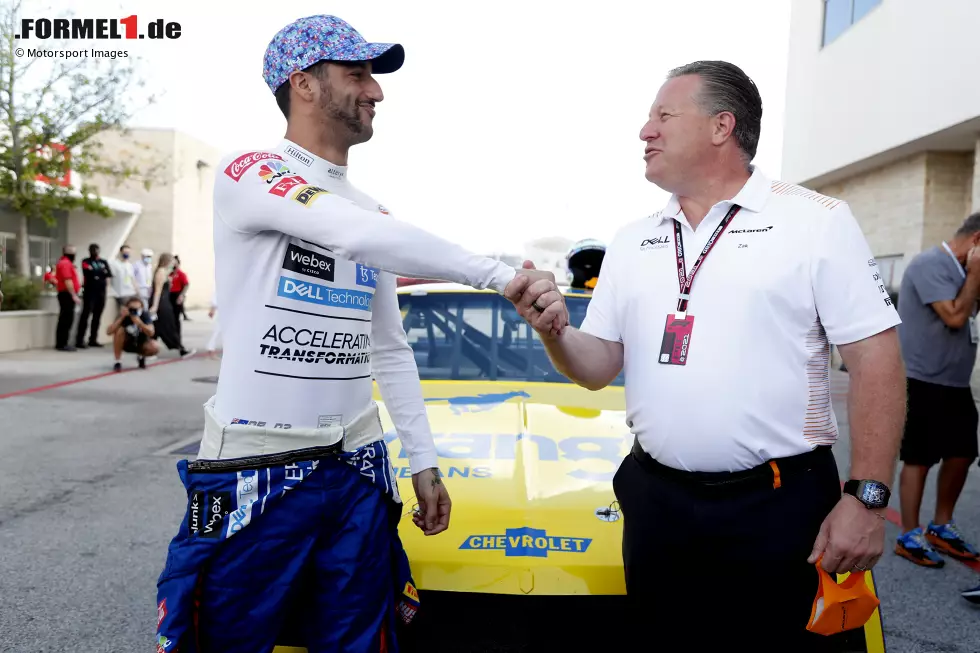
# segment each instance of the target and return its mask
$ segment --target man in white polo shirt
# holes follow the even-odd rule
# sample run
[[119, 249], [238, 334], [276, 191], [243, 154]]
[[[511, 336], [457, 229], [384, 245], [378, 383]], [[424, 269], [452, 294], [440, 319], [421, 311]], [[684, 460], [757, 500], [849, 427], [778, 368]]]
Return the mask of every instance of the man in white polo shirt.
[[[638, 611], [630, 621], [638, 635], [653, 643], [675, 642], [692, 650], [823, 650], [833, 640], [806, 631], [817, 589], [817, 560], [830, 573], [871, 569], [884, 550], [884, 519], [904, 418], [904, 374], [895, 327], [900, 322], [861, 230], [846, 203], [790, 184], [772, 181], [752, 166], [761, 128], [762, 102], [754, 83], [737, 67], [724, 62], [697, 62], [671, 71], [639, 135], [645, 143], [646, 179], [673, 194], [663, 210], [621, 228], [608, 249], [582, 329], [569, 328], [561, 294], [547, 281], [514, 280], [504, 292], [539, 333], [556, 367], [577, 384], [593, 390], [606, 386], [625, 366], [627, 422], [637, 440], [613, 481], [624, 516], [623, 551], [628, 594]], [[843, 495], [832, 448], [839, 434], [830, 400], [830, 345], [837, 345], [850, 373], [849, 407], [851, 464]]]

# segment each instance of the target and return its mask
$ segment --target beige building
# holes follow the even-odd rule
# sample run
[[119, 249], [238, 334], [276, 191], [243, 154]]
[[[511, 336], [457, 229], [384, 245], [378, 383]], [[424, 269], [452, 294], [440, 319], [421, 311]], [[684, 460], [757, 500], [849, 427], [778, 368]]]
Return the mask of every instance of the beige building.
[[974, 63], [980, 61], [975, 46], [976, 26], [980, 24], [980, 1], [923, 2], [919, 0], [793, 0], [792, 10], [785, 119], [782, 179], [848, 201], [862, 226], [891, 291], [898, 292], [903, 266], [916, 254], [947, 239], [970, 212], [980, 210], [980, 85], [973, 80]]
[[194, 138], [171, 129], [132, 129], [127, 135], [107, 134], [101, 139], [106, 158], [114, 152], [127, 159], [141, 163], [145, 169], [155, 166], [151, 187], [146, 189], [140, 179], [133, 179], [120, 184], [94, 178], [89, 180], [101, 193], [141, 206], [141, 212], [129, 231], [103, 244], [103, 255], [107, 258], [114, 255], [125, 241], [134, 251], [134, 255], [144, 248], [153, 249], [155, 266], [160, 254], [166, 252], [178, 255], [190, 283], [187, 297], [188, 307], [203, 307], [209, 304], [214, 286], [212, 197], [215, 170], [222, 152]]
[[[188, 308], [209, 306], [214, 286], [212, 203], [214, 176], [221, 152], [196, 139], [171, 129], [136, 129], [125, 134], [109, 133], [101, 136], [103, 160], [124, 161], [143, 170], [152, 169], [151, 186], [147, 191], [140, 178], [119, 183], [95, 176], [83, 180], [97, 189], [104, 204], [113, 211], [112, 217], [105, 218], [80, 211], [62, 212], [51, 225], [36, 221], [29, 222], [30, 271], [33, 277], [39, 277], [60, 258], [62, 247], [69, 242], [78, 248], [77, 266], [86, 257], [89, 243], [99, 243], [104, 258], [114, 258], [123, 242], [130, 245], [136, 258], [143, 248], [153, 249], [155, 266], [161, 252], [178, 254], [190, 283], [187, 299]], [[54, 346], [54, 331], [50, 300], [33, 315], [0, 313], [0, 351]], [[17, 270], [17, 217], [0, 207], [0, 273], [6, 278]], [[102, 325], [107, 325], [115, 316], [114, 302], [109, 301], [102, 317]], [[78, 188], [82, 180], [73, 171], [71, 184]]]

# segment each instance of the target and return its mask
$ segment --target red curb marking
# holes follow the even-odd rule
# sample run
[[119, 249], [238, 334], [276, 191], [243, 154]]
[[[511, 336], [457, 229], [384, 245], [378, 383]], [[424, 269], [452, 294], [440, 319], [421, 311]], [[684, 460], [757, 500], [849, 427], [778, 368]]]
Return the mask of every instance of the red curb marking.
[[[15, 391], [4, 394], [0, 394], [0, 400], [12, 397], [34, 393], [89, 381], [139, 370], [139, 368], [123, 369], [120, 372], [112, 371], [84, 377], [63, 381], [42, 386]], [[191, 356], [155, 362], [147, 365], [145, 369], [179, 362], [199, 357], [202, 354], [195, 354]]]

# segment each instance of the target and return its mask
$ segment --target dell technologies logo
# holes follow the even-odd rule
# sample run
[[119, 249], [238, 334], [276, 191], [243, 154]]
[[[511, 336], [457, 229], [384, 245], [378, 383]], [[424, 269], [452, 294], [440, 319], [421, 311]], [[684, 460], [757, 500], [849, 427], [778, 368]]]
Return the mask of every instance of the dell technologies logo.
[[656, 249], [663, 249], [668, 247], [670, 243], [669, 236], [666, 235], [661, 237], [646, 239], [641, 242], [640, 249], [642, 251], [646, 251]]

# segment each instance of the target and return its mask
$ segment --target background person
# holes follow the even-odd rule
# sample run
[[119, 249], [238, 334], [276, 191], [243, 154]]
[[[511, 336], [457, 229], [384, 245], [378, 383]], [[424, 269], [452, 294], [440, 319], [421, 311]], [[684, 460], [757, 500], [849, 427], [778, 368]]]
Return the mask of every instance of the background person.
[[145, 368], [147, 357], [155, 356], [160, 349], [154, 339], [155, 331], [152, 319], [148, 311], [144, 308], [142, 300], [137, 295], [127, 298], [118, 316], [105, 332], [113, 338], [113, 342], [115, 361], [113, 369], [118, 372], [122, 370], [121, 359], [123, 352], [136, 354], [139, 368]]
[[[901, 508], [903, 532], [897, 537], [895, 553], [924, 567], [942, 567], [945, 561], [936, 551], [962, 559], [975, 560], [980, 556], [975, 547], [966, 541], [954, 523], [953, 512], [968, 475], [972, 461], [978, 457], [978, 413], [970, 384], [977, 353], [977, 304], [980, 286], [980, 216], [980, 211], [969, 216], [949, 241], [921, 252], [908, 265], [902, 277], [899, 311], [903, 322], [899, 330], [907, 377], [907, 417], [900, 455], [903, 464], [900, 475]], [[924, 530], [919, 521], [923, 491], [929, 470], [939, 462], [935, 513]]]
[[[108, 262], [100, 257], [100, 247], [94, 243], [89, 246], [90, 256], [82, 261], [83, 287], [83, 306], [76, 333], [76, 348], [83, 348], [87, 346], [102, 347], [98, 340], [98, 331], [105, 304], [107, 289], [107, 281], [112, 275]], [[91, 316], [91, 329], [87, 345], [84, 340]]]
[[153, 259], [154, 253], [152, 249], [144, 248], [141, 252], [141, 257], [134, 264], [137, 291], [139, 295], [144, 302], [145, 307], [149, 308], [151, 304], [151, 297], [153, 293], [153, 288], [154, 270]]
[[116, 304], [117, 310], [121, 310], [126, 304], [127, 299], [138, 294], [135, 269], [131, 257], [131, 248], [126, 244], [122, 244], [116, 257], [110, 263], [111, 278], [110, 285]]
[[62, 351], [76, 351], [75, 347], [70, 346], [69, 341], [75, 314], [75, 307], [81, 305], [82, 301], [78, 294], [81, 287], [77, 270], [74, 264], [77, 249], [72, 245], [68, 244], [63, 247], [63, 255], [56, 265], [56, 275], [58, 298], [60, 310], [56, 328], [56, 349]]
[[53, 268], [50, 266], [46, 266], [46, 270], [43, 276], [42, 281], [44, 290], [52, 290], [56, 291], [57, 287], [57, 278]]
[[170, 296], [169, 285], [169, 279], [175, 257], [168, 253], [162, 253], [159, 258], [157, 267], [153, 276], [153, 289], [150, 299], [149, 312], [153, 320], [157, 338], [171, 350], [178, 350], [182, 357], [191, 353], [183, 346], [175, 312]]
[[169, 278], [170, 282], [169, 297], [174, 309], [178, 333], [181, 334], [181, 315], [187, 321], [186, 313], [184, 305], [187, 291], [189, 286], [188, 278], [181, 268], [179, 256], [174, 255], [174, 264]]
[[[757, 650], [820, 651], [831, 642], [806, 630], [818, 584], [817, 563], [831, 573], [867, 570], [878, 561], [884, 546], [884, 517], [901, 431], [904, 399], [896, 311], [879, 285], [869, 247], [847, 204], [802, 188], [769, 180], [752, 164], [761, 131], [762, 101], [756, 86], [738, 67], [726, 62], [704, 60], [674, 69], [657, 95], [639, 138], [645, 142], [646, 179], [673, 194], [662, 211], [621, 228], [607, 250], [582, 328], [553, 328], [569, 322], [562, 294], [549, 282], [516, 278], [504, 293], [539, 333], [556, 368], [578, 385], [594, 390], [607, 386], [625, 366], [627, 419], [636, 441], [612, 481], [624, 516], [623, 555], [631, 616], [626, 621], [636, 634], [670, 650]], [[839, 436], [830, 408], [830, 344], [837, 344], [851, 374], [849, 394], [851, 467], [843, 496], [831, 446]]]

